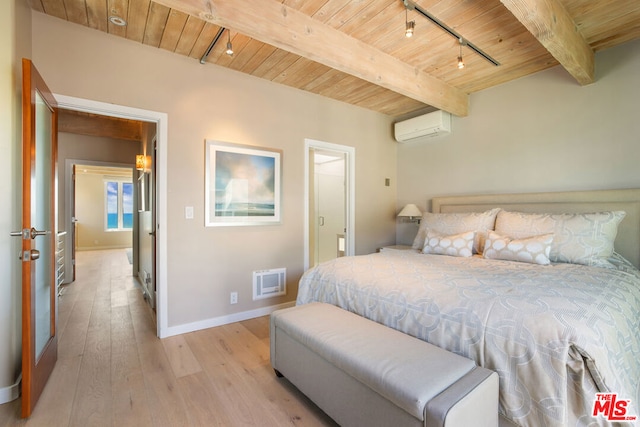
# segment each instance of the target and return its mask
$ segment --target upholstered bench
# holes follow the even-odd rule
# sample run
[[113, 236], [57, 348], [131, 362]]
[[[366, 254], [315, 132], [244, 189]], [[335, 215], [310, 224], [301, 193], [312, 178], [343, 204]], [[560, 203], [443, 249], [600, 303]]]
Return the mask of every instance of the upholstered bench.
[[498, 377], [496, 373], [477, 366], [470, 360], [332, 305], [320, 303], [312, 303], [275, 311], [271, 316], [271, 363], [277, 374], [286, 378], [337, 422], [342, 426], [447, 426], [498, 426]]

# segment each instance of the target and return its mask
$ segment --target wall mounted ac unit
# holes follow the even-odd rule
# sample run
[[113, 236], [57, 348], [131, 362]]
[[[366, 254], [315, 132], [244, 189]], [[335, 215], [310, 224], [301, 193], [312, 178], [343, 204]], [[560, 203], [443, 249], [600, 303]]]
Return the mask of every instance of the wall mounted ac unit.
[[441, 110], [423, 115], [399, 122], [394, 124], [395, 138], [398, 142], [408, 142], [415, 139], [423, 137], [432, 137], [446, 135], [450, 134], [451, 130], [451, 114]]

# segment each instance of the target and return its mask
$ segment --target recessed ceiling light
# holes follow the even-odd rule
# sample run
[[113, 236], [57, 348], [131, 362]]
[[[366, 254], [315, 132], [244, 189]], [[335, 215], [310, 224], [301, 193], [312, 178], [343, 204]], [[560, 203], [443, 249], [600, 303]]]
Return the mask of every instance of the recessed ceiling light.
[[127, 24], [127, 23], [123, 18], [116, 16], [111, 16], [107, 19], [109, 19], [109, 21], [115, 25], [120, 26], [126, 26]]
[[210, 21], [214, 20], [215, 16], [211, 13], [201, 12], [199, 14], [200, 18], [204, 19], [205, 20]]

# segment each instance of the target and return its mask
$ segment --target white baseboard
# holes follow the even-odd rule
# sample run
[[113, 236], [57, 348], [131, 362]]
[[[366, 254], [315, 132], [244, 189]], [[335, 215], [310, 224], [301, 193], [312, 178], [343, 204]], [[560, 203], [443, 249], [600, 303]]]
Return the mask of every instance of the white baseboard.
[[163, 338], [209, 328], [250, 319], [267, 315], [278, 309], [287, 308], [295, 305], [295, 301], [276, 305], [243, 312], [236, 313], [229, 315], [212, 318], [201, 321], [175, 326], [171, 326], [167, 328], [164, 335], [159, 338]]
[[18, 398], [20, 395], [21, 373], [18, 378], [14, 384], [8, 387], [0, 388], [0, 405], [5, 403], [10, 402]]

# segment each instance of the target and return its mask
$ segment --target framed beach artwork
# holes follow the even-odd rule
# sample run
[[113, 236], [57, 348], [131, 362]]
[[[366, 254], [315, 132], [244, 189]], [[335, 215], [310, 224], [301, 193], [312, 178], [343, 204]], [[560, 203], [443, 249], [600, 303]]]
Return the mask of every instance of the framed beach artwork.
[[281, 222], [281, 151], [209, 140], [206, 140], [205, 226], [237, 226], [276, 224]]

